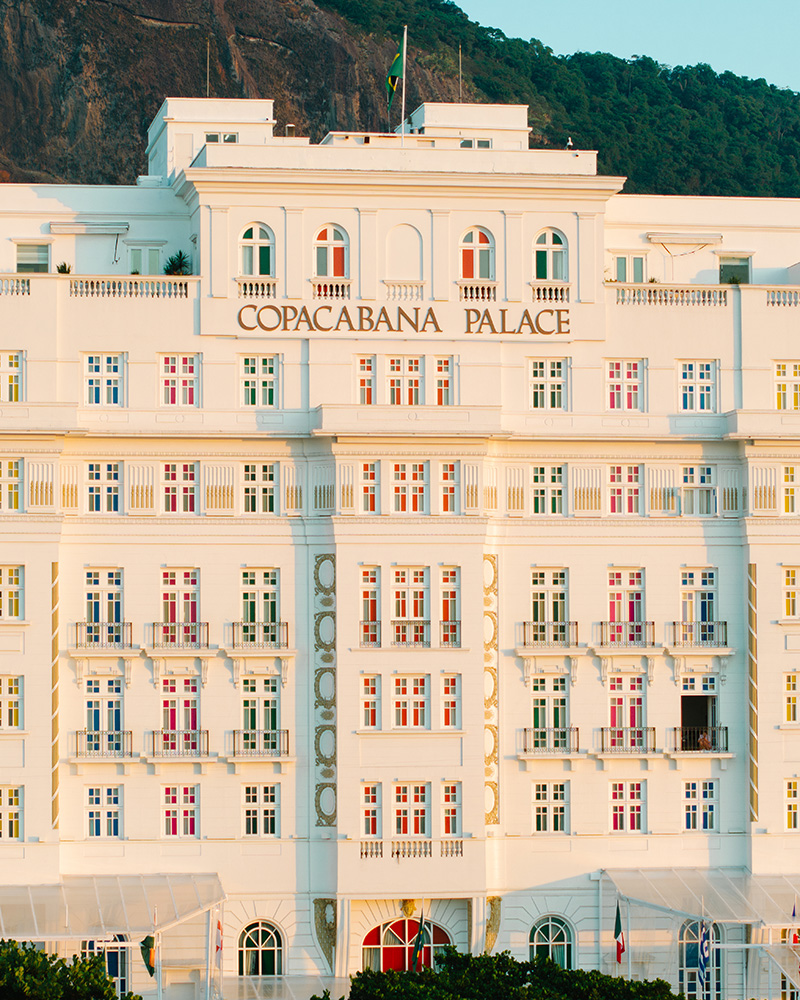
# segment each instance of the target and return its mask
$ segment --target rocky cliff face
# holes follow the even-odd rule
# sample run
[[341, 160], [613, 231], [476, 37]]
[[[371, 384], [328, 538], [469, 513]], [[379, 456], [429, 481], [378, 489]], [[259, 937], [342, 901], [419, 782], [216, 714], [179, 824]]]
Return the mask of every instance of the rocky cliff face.
[[[288, 121], [297, 125], [297, 134], [319, 139], [328, 129], [386, 129], [385, 78], [394, 50], [392, 41], [356, 29], [337, 14], [306, 0], [35, 0], [0, 0], [0, 181], [70, 181], [86, 183], [132, 183], [145, 168], [146, 129], [165, 96], [206, 96], [207, 69], [211, 97], [274, 97], [279, 132]], [[416, 63], [408, 79], [408, 102], [411, 109], [421, 100], [458, 100], [458, 79]], [[482, 99], [477, 89], [466, 89], [465, 99]]]

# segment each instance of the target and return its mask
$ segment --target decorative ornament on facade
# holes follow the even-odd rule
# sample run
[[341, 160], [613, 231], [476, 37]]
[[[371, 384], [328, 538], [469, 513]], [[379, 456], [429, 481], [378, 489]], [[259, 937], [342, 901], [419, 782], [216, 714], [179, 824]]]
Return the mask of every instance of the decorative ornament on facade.
[[500, 927], [502, 902], [501, 897], [492, 896], [487, 898], [487, 911], [485, 945], [485, 954], [491, 954], [496, 942]]
[[314, 924], [316, 936], [320, 949], [328, 964], [332, 974], [334, 971], [335, 951], [337, 928], [337, 921], [336, 900], [331, 898], [317, 898], [313, 900], [314, 912]]
[[314, 701], [315, 723], [314, 743], [316, 784], [314, 801], [317, 827], [332, 827], [337, 823], [337, 788], [336, 783], [337, 761], [336, 706], [336, 622], [335, 595], [336, 583], [335, 554], [316, 554], [314, 565]]
[[499, 703], [498, 680], [498, 562], [496, 554], [484, 554], [484, 743], [485, 787], [485, 821], [487, 825], [499, 824], [500, 797], [499, 792]]

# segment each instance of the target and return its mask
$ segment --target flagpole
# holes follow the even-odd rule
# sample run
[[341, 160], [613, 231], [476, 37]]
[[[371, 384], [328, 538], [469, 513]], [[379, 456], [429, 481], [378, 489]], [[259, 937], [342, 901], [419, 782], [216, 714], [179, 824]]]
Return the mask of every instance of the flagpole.
[[402, 114], [401, 127], [401, 147], [404, 146], [405, 116], [406, 96], [406, 70], [407, 48], [407, 24], [404, 28], [403, 49], [403, 65], [402, 69], [403, 73], [402, 101], [401, 116]]
[[154, 945], [156, 970], [157, 1000], [163, 1000], [162, 976], [161, 963], [161, 950], [160, 933], [156, 930], [157, 926], [157, 905], [153, 912], [154, 940]]
[[210, 1000], [211, 996], [211, 960], [212, 920], [212, 910], [210, 907], [207, 911], [206, 957], [206, 972], [205, 995], [205, 1000]]

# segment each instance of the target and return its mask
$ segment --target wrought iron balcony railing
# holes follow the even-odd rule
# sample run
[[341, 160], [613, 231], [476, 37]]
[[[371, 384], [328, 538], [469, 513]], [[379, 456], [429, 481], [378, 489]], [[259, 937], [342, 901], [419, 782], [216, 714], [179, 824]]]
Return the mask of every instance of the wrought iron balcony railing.
[[288, 622], [233, 622], [233, 646], [237, 649], [260, 648], [288, 648]]
[[392, 645], [397, 646], [420, 647], [430, 647], [430, 620], [392, 620]]
[[440, 622], [440, 646], [445, 647], [460, 648], [461, 644], [461, 620], [452, 620], [450, 621], [444, 621]]
[[289, 750], [289, 735], [288, 730], [234, 730], [234, 757], [261, 756], [268, 756], [281, 757], [288, 756]]
[[655, 752], [655, 727], [603, 727], [601, 731], [601, 752], [606, 753], [642, 753]]
[[523, 622], [523, 647], [573, 646], [577, 645], [578, 639], [577, 622]]
[[114, 648], [130, 648], [132, 641], [132, 626], [130, 622], [76, 622], [76, 647], [81, 648], [93, 648], [97, 649]]
[[77, 732], [77, 756], [91, 758], [123, 758], [132, 756], [132, 731], [106, 731], [84, 730]]
[[676, 622], [672, 623], [672, 644], [677, 647], [727, 647], [727, 621], [693, 622]]
[[360, 621], [360, 647], [381, 647], [381, 621]]
[[153, 754], [157, 757], [189, 757], [208, 756], [208, 730], [161, 730], [153, 732]]
[[577, 727], [565, 727], [561, 728], [527, 728], [523, 730], [523, 752], [527, 754], [544, 754], [577, 753], [579, 749], [579, 731]]
[[182, 623], [156, 622], [152, 624], [153, 632], [153, 647], [158, 648], [205, 648], [208, 644], [208, 623], [204, 622]]
[[602, 621], [601, 626], [601, 646], [608, 646], [648, 647], [654, 645], [654, 623], [649, 621], [645, 622], [620, 622]]
[[700, 727], [675, 727], [672, 731], [672, 750], [678, 751], [704, 753], [728, 752], [728, 726], [702, 726]]

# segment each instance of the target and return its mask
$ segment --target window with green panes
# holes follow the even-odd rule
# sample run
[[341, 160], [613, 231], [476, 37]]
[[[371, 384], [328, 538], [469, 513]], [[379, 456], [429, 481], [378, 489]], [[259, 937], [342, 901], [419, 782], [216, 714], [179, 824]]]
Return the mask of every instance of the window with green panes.
[[274, 276], [274, 237], [270, 229], [265, 226], [254, 224], [244, 230], [240, 244], [240, 257], [241, 275], [246, 276]]

